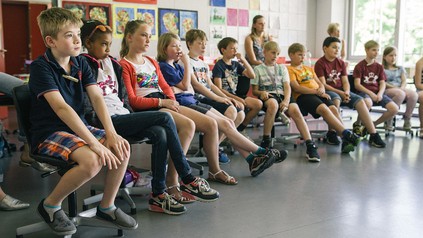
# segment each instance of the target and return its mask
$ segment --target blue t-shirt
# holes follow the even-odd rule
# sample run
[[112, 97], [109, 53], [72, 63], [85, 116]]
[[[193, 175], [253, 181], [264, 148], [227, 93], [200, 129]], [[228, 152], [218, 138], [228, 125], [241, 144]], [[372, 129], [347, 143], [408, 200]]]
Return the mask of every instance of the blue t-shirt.
[[402, 82], [401, 75], [406, 73], [403, 67], [401, 66], [397, 66], [397, 68], [392, 70], [388, 69], [384, 69], [386, 76], [386, 82], [394, 86], [399, 87], [400, 87]]
[[[180, 83], [183, 79], [184, 75], [184, 68], [180, 65], [176, 63], [172, 63], [174, 67], [165, 62], [159, 62], [160, 69], [164, 78], [165, 78], [166, 82], [171, 86], [175, 86]], [[174, 95], [176, 99], [181, 105], [186, 106], [188, 106], [192, 104], [196, 104], [197, 100], [195, 99], [193, 94], [187, 93], [178, 93]]]
[[[59, 65], [52, 54], [49, 48], [44, 55], [39, 57], [31, 63], [30, 72], [30, 79], [28, 84], [31, 94], [31, 109], [30, 113], [31, 129], [32, 134], [31, 141], [32, 148], [36, 149], [38, 145], [44, 141], [49, 136], [53, 133], [59, 131], [65, 131], [70, 133], [74, 133], [56, 114], [43, 96], [46, 93], [53, 91], [59, 91], [66, 103], [74, 109], [84, 123], [86, 124], [84, 117], [84, 95], [85, 87], [92, 85], [96, 85], [96, 81], [88, 64], [82, 56], [70, 57], [71, 71], [68, 75], [63, 68]], [[77, 83], [63, 77], [64, 74], [78, 79]]]
[[216, 78], [221, 78], [222, 82], [222, 88], [230, 93], [235, 94], [238, 82], [238, 76], [241, 76], [245, 69], [238, 61], [231, 61], [231, 65], [227, 65], [221, 58], [215, 65], [212, 71], [213, 79]]

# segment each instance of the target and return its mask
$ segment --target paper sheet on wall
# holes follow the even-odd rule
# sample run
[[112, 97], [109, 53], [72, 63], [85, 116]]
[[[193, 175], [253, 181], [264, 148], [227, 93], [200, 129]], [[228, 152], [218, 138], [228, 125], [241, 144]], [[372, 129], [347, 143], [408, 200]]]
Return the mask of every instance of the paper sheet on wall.
[[281, 29], [288, 29], [289, 27], [289, 18], [288, 13], [281, 13], [280, 16]]
[[268, 11], [269, 9], [269, 0], [260, 0], [260, 10], [263, 11]]
[[211, 7], [210, 10], [210, 23], [213, 24], [220, 24], [222, 25], [226, 23], [226, 8], [220, 7]]
[[280, 0], [279, 11], [281, 13], [288, 13], [289, 7], [289, 0]]
[[275, 13], [271, 12], [269, 15], [269, 28], [272, 29], [279, 30], [280, 28], [280, 19], [279, 15], [280, 15], [279, 13]]
[[237, 26], [238, 24], [238, 11], [237, 9], [229, 8], [227, 10], [227, 26]]
[[226, 37], [226, 30], [224, 26], [218, 25], [214, 25], [210, 26], [210, 39], [214, 41], [218, 41], [225, 37]]
[[260, 0], [249, 0], [250, 4], [249, 9], [252, 10], [259, 10], [260, 8]]
[[243, 9], [239, 9], [238, 12], [238, 26], [249, 26], [249, 15], [248, 10]]
[[239, 40], [243, 42], [244, 42], [245, 39], [251, 32], [250, 28], [246, 27], [240, 27], [238, 28]]
[[249, 9], [249, 1], [247, 0], [236, 0], [237, 4], [238, 4], [238, 8], [241, 9]]

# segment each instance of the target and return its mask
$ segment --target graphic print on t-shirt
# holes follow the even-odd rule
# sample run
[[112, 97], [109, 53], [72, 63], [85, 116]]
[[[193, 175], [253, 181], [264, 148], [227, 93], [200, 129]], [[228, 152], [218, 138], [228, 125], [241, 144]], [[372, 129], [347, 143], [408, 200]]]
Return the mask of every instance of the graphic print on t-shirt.
[[138, 74], [137, 75], [137, 83], [140, 88], [159, 88], [158, 81], [158, 77], [155, 71], [151, 74], [149, 74], [142, 72]]
[[340, 78], [341, 72], [339, 72], [336, 70], [331, 70], [330, 74], [328, 75], [327, 82], [333, 82], [334, 85], [338, 85], [338, 81], [340, 81]]
[[301, 71], [300, 78], [301, 76], [301, 83], [304, 83], [313, 79], [313, 73], [308, 69], [304, 69], [306, 70]]
[[368, 76], [364, 76], [364, 83], [368, 84], [372, 84], [376, 85], [378, 84], [377, 79], [378, 79], [378, 75], [375, 75], [375, 73], [371, 72], [370, 71]]
[[228, 88], [229, 90], [227, 91], [233, 91], [233, 94], [236, 90], [236, 86], [238, 82], [238, 79], [237, 72], [234, 70], [225, 69], [225, 80], [224, 78], [222, 85], [223, 83], [223, 88], [230, 87]]
[[194, 74], [196, 77], [198, 82], [205, 86], [206, 87], [210, 89], [210, 87], [207, 82], [207, 69], [203, 67], [193, 67]]
[[112, 80], [111, 76], [109, 75], [107, 75], [107, 78], [100, 82], [98, 82], [98, 86], [99, 86], [103, 93], [103, 96], [106, 96], [113, 93], [117, 93], [116, 81]]

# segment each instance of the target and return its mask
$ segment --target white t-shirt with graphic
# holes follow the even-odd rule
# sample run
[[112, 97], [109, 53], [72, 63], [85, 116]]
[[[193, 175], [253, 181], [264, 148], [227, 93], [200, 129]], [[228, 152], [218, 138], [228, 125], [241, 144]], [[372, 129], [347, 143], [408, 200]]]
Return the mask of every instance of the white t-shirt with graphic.
[[129, 110], [124, 107], [122, 101], [118, 96], [118, 86], [117, 79], [116, 75], [114, 71], [112, 62], [110, 58], [107, 58], [103, 60], [99, 60], [99, 62], [103, 67], [98, 69], [97, 84], [102, 91], [105, 102], [110, 116], [115, 115], [119, 115], [130, 114]]

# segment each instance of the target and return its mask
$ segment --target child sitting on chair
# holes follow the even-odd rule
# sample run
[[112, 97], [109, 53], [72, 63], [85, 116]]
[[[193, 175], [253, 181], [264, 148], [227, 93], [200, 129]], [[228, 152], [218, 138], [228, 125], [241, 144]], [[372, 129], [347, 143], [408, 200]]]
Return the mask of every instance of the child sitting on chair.
[[342, 137], [342, 147], [341, 149], [342, 153], [348, 153], [355, 150], [354, 149], [360, 141], [360, 137], [349, 130], [345, 129], [339, 114], [338, 110], [331, 101], [329, 95], [325, 93], [324, 85], [319, 81], [313, 69], [310, 67], [303, 65], [306, 50], [304, 46], [298, 43], [294, 43], [288, 48], [288, 53], [291, 60], [291, 65], [287, 67], [290, 75], [290, 83], [294, 97], [303, 115], [307, 115], [309, 113], [315, 118], [322, 116], [327, 123], [329, 127], [334, 129], [334, 135], [337, 140], [337, 134]]
[[375, 126], [385, 122], [385, 129], [388, 131], [393, 131], [392, 119], [398, 112], [398, 107], [388, 96], [384, 94], [386, 86], [386, 78], [383, 66], [375, 61], [378, 55], [379, 49], [379, 44], [375, 41], [371, 40], [365, 43], [366, 58], [359, 62], [355, 67], [353, 73], [355, 87], [359, 95], [363, 97], [368, 108], [370, 110], [373, 105], [385, 107], [386, 111], [374, 122]]
[[317, 148], [312, 140], [308, 127], [297, 105], [291, 98], [291, 91], [289, 75], [287, 68], [283, 65], [275, 63], [280, 53], [280, 49], [276, 41], [270, 41], [264, 44], [264, 62], [254, 68], [255, 75], [256, 77], [251, 81], [253, 94], [263, 101], [263, 108], [266, 112], [264, 120], [263, 137], [262, 143], [269, 143], [271, 131], [274, 124], [274, 119], [278, 112], [284, 113], [283, 111], [287, 110], [288, 115], [292, 117], [303, 139], [305, 140], [307, 149], [305, 154], [310, 162], [320, 162], [320, 157], [317, 151]]
[[360, 121], [363, 122], [368, 133], [370, 133], [369, 144], [375, 147], [384, 148], [386, 145], [377, 132], [370, 116], [368, 109], [365, 104], [363, 98], [356, 94], [350, 91], [350, 86], [346, 71], [346, 66], [343, 60], [337, 57], [340, 45], [340, 40], [336, 37], [327, 37], [323, 43], [324, 56], [319, 59], [314, 66], [315, 68], [316, 75], [325, 86], [326, 91], [335, 105], [339, 109], [341, 105], [343, 106], [347, 106], [352, 109], [356, 109], [358, 113], [358, 117], [357, 122], [354, 123], [353, 131], [357, 134], [362, 131]]

